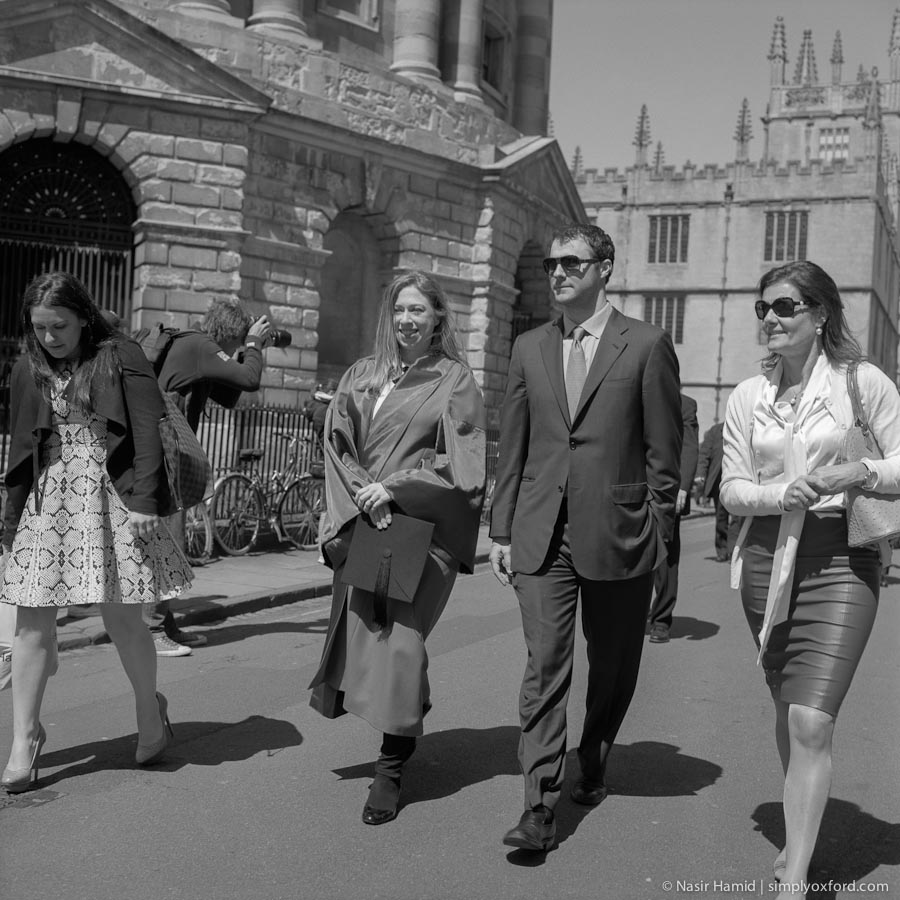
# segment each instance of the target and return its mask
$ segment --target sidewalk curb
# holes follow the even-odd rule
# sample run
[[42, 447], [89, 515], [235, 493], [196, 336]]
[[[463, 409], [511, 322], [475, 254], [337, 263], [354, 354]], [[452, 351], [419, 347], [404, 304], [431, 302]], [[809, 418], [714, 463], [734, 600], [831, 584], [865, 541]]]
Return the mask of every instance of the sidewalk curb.
[[[173, 613], [179, 627], [217, 623], [234, 616], [255, 612], [331, 595], [332, 591], [332, 580], [323, 579], [303, 585], [274, 591], [258, 591], [225, 600], [208, 600], [198, 596], [196, 605]], [[109, 637], [101, 624], [95, 632], [59, 639], [58, 648], [61, 652], [111, 642]], [[488, 562], [489, 552], [478, 552], [475, 558], [475, 565]]]

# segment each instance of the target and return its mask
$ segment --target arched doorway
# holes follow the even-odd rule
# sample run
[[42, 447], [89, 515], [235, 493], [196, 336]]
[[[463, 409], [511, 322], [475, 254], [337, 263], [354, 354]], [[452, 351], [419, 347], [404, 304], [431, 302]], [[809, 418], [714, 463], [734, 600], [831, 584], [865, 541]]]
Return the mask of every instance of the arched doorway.
[[126, 322], [130, 317], [133, 265], [133, 223], [136, 215], [129, 189], [117, 169], [97, 152], [76, 143], [61, 144], [48, 139], [35, 139], [14, 146], [0, 155], [0, 339], [18, 338], [18, 305], [27, 282], [42, 271], [67, 270], [83, 281], [100, 307], [114, 309]]
[[0, 383], [5, 389], [0, 398], [0, 415], [5, 422], [8, 401], [6, 385], [11, 364], [17, 358], [20, 339], [19, 310], [24, 288], [34, 276], [46, 271], [68, 271], [83, 281], [100, 307], [113, 309], [126, 323], [130, 320], [133, 267], [133, 225], [136, 215], [130, 192], [119, 171], [99, 153], [77, 143], [58, 143], [48, 139], [35, 139], [18, 144], [0, 154]]
[[318, 377], [320, 381], [330, 378], [338, 379], [357, 359], [372, 352], [377, 318], [377, 306], [382, 287], [379, 278], [379, 256], [378, 243], [371, 229], [361, 216], [351, 212], [342, 212], [335, 217], [323, 240], [324, 248], [332, 252], [322, 269], [319, 293], [320, 298], [318, 334]]

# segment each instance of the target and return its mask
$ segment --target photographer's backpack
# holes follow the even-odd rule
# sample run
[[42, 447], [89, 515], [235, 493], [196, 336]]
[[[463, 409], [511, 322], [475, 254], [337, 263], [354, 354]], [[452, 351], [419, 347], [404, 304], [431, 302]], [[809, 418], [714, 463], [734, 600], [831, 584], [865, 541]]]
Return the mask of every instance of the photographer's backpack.
[[184, 333], [182, 329], [163, 326], [161, 322], [153, 326], [140, 328], [132, 332], [131, 336], [141, 347], [145, 355], [153, 368], [155, 375], [159, 376], [173, 340], [180, 334]]

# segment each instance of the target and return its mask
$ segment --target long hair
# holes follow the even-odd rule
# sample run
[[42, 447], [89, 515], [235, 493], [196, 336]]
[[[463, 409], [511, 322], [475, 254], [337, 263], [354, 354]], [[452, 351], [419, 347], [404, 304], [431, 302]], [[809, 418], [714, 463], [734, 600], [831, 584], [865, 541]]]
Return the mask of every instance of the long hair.
[[[799, 292], [805, 304], [822, 307], [827, 317], [822, 326], [822, 339], [823, 351], [830, 363], [848, 365], [863, 359], [864, 355], [861, 347], [850, 331], [844, 313], [844, 307], [836, 283], [819, 265], [807, 260], [799, 260], [774, 268], [765, 273], [760, 280], [758, 290], [760, 297], [771, 285], [781, 282], [788, 282]], [[778, 354], [770, 353], [762, 362], [763, 371], [770, 371], [778, 361]]]
[[39, 275], [30, 282], [24, 291], [20, 320], [32, 375], [39, 388], [48, 394], [53, 374], [50, 358], [38, 340], [31, 322], [31, 310], [38, 306], [65, 308], [87, 323], [82, 328], [79, 346], [80, 364], [72, 377], [74, 383], [73, 402], [86, 413], [92, 412], [91, 386], [95, 379], [109, 381], [114, 378], [117, 361], [113, 347], [116, 334], [102, 314], [85, 287], [75, 276], [65, 272], [52, 272]]
[[442, 356], [468, 366], [446, 298], [440, 285], [428, 274], [418, 270], [412, 271], [396, 276], [384, 290], [379, 310], [374, 347], [375, 368], [369, 382], [365, 385], [366, 391], [378, 394], [389, 380], [394, 380], [402, 374], [402, 362], [394, 326], [394, 305], [397, 297], [404, 288], [412, 286], [418, 289], [431, 303], [438, 320], [433, 334], [429, 355]]

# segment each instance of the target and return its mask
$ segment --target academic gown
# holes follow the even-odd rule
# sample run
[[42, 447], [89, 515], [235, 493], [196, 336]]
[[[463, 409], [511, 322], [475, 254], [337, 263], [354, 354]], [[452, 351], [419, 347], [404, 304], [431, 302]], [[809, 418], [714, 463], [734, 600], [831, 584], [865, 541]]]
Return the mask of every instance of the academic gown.
[[[332, 611], [321, 663], [313, 682], [312, 706], [330, 718], [351, 711], [384, 733], [413, 736], [423, 734], [423, 715], [431, 705], [424, 641], [442, 614], [458, 571], [472, 572], [485, 484], [485, 414], [481, 394], [468, 367], [439, 355], [421, 358], [404, 373], [373, 416], [376, 397], [363, 387], [374, 370], [374, 358], [361, 359], [343, 377], [330, 407], [325, 432], [325, 454], [327, 511], [322, 534], [323, 554], [334, 571]], [[434, 523], [435, 529], [423, 576], [412, 604], [390, 600], [387, 627], [374, 625], [372, 593], [340, 583], [353, 523], [360, 512], [353, 498], [361, 486], [380, 481], [393, 497], [392, 510]]]

